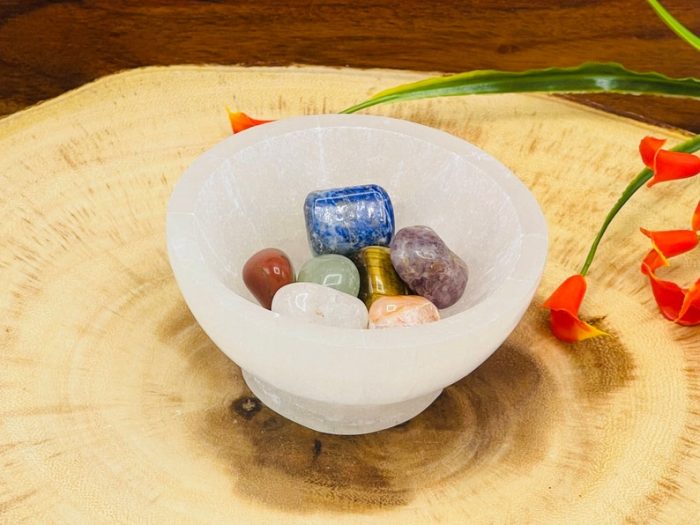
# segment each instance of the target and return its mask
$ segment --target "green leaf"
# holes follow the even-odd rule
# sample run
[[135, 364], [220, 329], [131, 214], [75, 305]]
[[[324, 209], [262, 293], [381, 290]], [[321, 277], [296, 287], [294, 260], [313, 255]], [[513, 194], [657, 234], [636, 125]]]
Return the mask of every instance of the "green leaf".
[[655, 72], [642, 73], [629, 70], [616, 63], [601, 63], [589, 62], [576, 67], [562, 68], [552, 68], [514, 72], [491, 70], [479, 70], [447, 76], [432, 78], [391, 88], [377, 94], [365, 101], [346, 109], [341, 113], [352, 113], [378, 104], [434, 97], [485, 94], [531, 92], [570, 93], [584, 93], [609, 92], [631, 94], [644, 94], [693, 98], [700, 98], [700, 80], [693, 78], [671, 78]]
[[656, 0], [648, 0], [648, 2], [656, 13], [667, 26], [671, 29], [682, 39], [696, 49], [700, 51], [700, 38], [684, 26], [665, 9], [661, 3]]

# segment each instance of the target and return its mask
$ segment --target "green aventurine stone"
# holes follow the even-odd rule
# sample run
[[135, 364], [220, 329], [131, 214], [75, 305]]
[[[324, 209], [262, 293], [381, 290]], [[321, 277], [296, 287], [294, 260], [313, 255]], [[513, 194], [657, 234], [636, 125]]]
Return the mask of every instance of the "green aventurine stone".
[[306, 262], [302, 267], [298, 275], [298, 282], [308, 282], [320, 284], [357, 297], [360, 287], [360, 279], [358, 270], [353, 262], [346, 257], [335, 254], [328, 254], [315, 257]]

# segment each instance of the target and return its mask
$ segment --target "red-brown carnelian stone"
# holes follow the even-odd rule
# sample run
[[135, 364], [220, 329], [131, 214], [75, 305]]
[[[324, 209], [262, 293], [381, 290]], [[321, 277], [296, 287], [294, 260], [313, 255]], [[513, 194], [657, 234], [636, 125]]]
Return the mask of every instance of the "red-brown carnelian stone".
[[256, 253], [248, 259], [243, 268], [242, 274], [243, 280], [248, 289], [264, 308], [270, 309], [274, 294], [282, 287], [295, 281], [295, 275], [291, 262], [283, 251], [273, 248], [266, 248]]

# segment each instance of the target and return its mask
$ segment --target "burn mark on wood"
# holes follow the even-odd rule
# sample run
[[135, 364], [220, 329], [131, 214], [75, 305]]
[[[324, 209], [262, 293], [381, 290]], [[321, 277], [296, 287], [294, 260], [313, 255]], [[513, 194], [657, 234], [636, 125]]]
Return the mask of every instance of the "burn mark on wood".
[[252, 419], [262, 408], [262, 403], [256, 397], [250, 396], [243, 396], [233, 401], [231, 405], [232, 410], [237, 414], [248, 420]]
[[[609, 336], [593, 338], [577, 343], [570, 348], [570, 357], [579, 374], [582, 392], [591, 400], [601, 399], [623, 386], [634, 378], [635, 365], [631, 353], [624, 346], [612, 327], [605, 326], [599, 322], [595, 322], [596, 326], [610, 334]], [[587, 318], [586, 322], [594, 322]]]
[[495, 456], [519, 468], [526, 468], [546, 455], [548, 441], [547, 422], [558, 409], [556, 388], [547, 371], [527, 349], [507, 343], [470, 376], [445, 390], [427, 410], [408, 422], [388, 430], [367, 435], [341, 436], [320, 433], [303, 427], [272, 412], [239, 383], [242, 390], [226, 406], [212, 409], [196, 420], [201, 441], [231, 474], [234, 491], [254, 501], [290, 512], [370, 512], [408, 504], [418, 493], [470, 474]]
[[320, 456], [322, 449], [322, 443], [319, 439], [315, 439], [314, 441], [313, 450], [313, 459], [316, 460]]

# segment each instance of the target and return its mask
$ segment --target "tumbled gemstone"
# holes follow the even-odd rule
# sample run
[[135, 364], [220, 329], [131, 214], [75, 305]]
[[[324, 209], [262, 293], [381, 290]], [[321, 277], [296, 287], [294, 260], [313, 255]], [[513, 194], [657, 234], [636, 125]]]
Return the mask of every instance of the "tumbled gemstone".
[[407, 295], [403, 296], [386, 296], [378, 298], [372, 305], [369, 311], [369, 329], [420, 325], [440, 320], [439, 311], [435, 305], [423, 297], [412, 295]]
[[294, 272], [289, 258], [281, 250], [273, 248], [267, 248], [256, 253], [247, 260], [242, 271], [242, 278], [247, 288], [263, 307], [270, 309], [273, 297], [282, 286], [294, 282]]
[[305, 322], [337, 327], [354, 328], [367, 328], [368, 312], [364, 304], [357, 298], [329, 287], [314, 283], [298, 282], [282, 287], [275, 295], [271, 308], [273, 312]]
[[457, 302], [463, 294], [468, 280], [468, 273], [466, 264], [455, 254], [450, 250], [442, 240], [431, 228], [424, 226], [411, 226], [400, 230], [395, 236], [391, 243], [391, 260], [396, 271], [403, 280], [413, 291], [429, 300], [439, 308], [446, 308]]
[[405, 295], [410, 293], [409, 289], [399, 276], [392, 265], [389, 248], [382, 246], [370, 246], [362, 249], [351, 257], [360, 272], [360, 288], [359, 297], [369, 308], [376, 299], [383, 296]]
[[316, 255], [333, 253], [344, 255], [348, 255], [366, 246], [373, 245], [388, 246], [394, 233], [394, 216], [392, 203], [386, 191], [379, 186], [374, 184], [317, 191], [310, 193], [305, 200], [304, 209], [308, 238], [312, 252]]
[[360, 287], [360, 278], [358, 270], [354, 263], [345, 256], [334, 254], [327, 254], [315, 257], [306, 262], [302, 267], [297, 277], [297, 281], [302, 282], [311, 282], [330, 287], [357, 297]]

